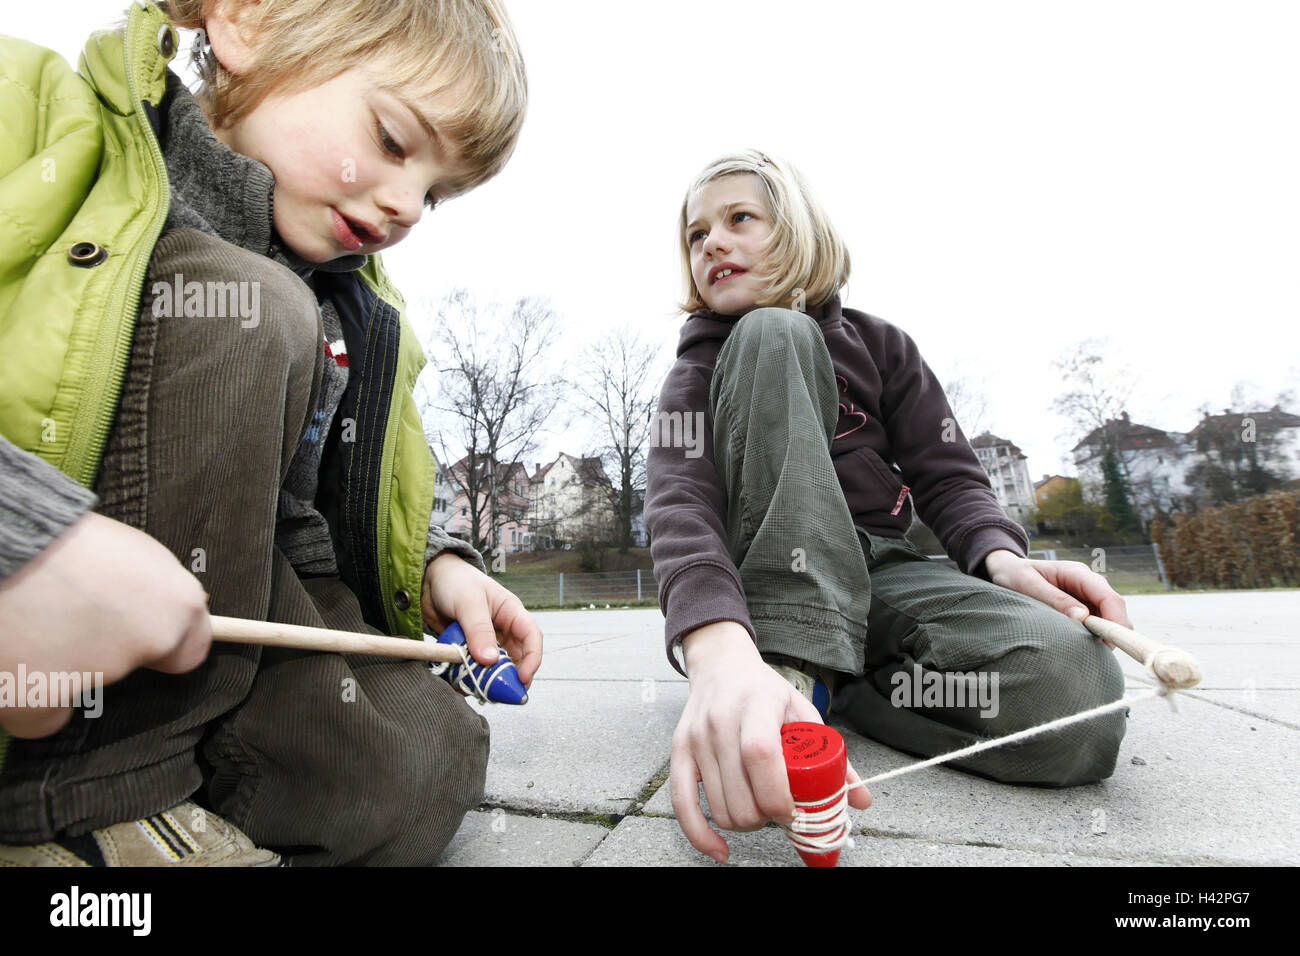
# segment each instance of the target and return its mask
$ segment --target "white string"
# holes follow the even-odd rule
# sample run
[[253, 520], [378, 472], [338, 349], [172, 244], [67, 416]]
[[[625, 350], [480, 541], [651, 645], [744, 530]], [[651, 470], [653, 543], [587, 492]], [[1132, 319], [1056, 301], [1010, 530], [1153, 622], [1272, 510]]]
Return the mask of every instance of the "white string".
[[[441, 662], [429, 665], [435, 676], [443, 676], [450, 668], [453, 672], [447, 679], [455, 686], [468, 693], [472, 693], [477, 699], [485, 703], [489, 701], [486, 687], [483, 683], [483, 675], [495, 665], [480, 665], [472, 658], [466, 644], [448, 644], [443, 646], [455, 647], [461, 658], [461, 663]], [[500, 677], [507, 668], [503, 667], [494, 673], [488, 685]]]
[[[999, 738], [983, 741], [958, 750], [879, 774], [854, 784], [846, 784], [830, 795], [811, 801], [795, 801], [794, 821], [786, 830], [787, 836], [796, 847], [804, 852], [827, 853], [847, 845], [852, 848], [847, 799], [848, 790], [907, 774], [1035, 736], [1127, 707], [1136, 702], [1163, 696], [1174, 706], [1173, 691], [1159, 682], [1153, 691], [1130, 698], [1125, 698], [1085, 711], [1064, 717]], [[833, 806], [821, 810], [813, 809], [834, 800]], [[1146, 662], [1149, 671], [1153, 655]]]
[[787, 836], [799, 851], [815, 853], [827, 853], [853, 844], [850, 834], [850, 821], [847, 813], [848, 799], [846, 786], [841, 788], [834, 797], [834, 803], [820, 810], [808, 809], [826, 804], [826, 798], [809, 802], [797, 802], [793, 822], [786, 830]]

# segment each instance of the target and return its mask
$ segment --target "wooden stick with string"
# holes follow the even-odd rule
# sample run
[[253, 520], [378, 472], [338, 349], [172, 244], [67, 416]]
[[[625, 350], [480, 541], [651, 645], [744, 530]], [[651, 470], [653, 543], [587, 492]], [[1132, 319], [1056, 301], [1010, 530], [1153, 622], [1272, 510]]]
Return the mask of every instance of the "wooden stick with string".
[[1089, 615], [1081, 621], [1092, 633], [1119, 648], [1136, 660], [1149, 667], [1162, 684], [1171, 689], [1186, 689], [1196, 686], [1202, 680], [1202, 672], [1196, 660], [1183, 650], [1162, 644], [1148, 637], [1114, 622], [1094, 615]]
[[212, 615], [213, 640], [327, 652], [364, 654], [385, 657], [457, 663], [462, 661], [460, 650], [454, 645], [298, 625], [259, 621]]

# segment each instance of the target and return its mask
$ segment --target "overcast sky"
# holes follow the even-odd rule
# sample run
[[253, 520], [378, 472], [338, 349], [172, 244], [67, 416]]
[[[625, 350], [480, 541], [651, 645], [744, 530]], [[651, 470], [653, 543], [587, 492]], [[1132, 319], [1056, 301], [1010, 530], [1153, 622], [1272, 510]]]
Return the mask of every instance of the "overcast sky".
[[[582, 0], [507, 0], [530, 72], [531, 109], [515, 156], [499, 178], [436, 211], [384, 259], [422, 326], [428, 306], [457, 284], [470, 287], [482, 302], [548, 295], [565, 323], [563, 347], [570, 355], [612, 326], [629, 325], [661, 348], [666, 369], [681, 325], [674, 221], [684, 190], [699, 168], [721, 153], [750, 145], [786, 157], [802, 169], [850, 247], [854, 268], [845, 303], [907, 329], [943, 382], [962, 376], [980, 385], [989, 403], [982, 424], [1025, 450], [1032, 476], [1074, 471], [1065, 454], [1076, 438], [1049, 408], [1062, 383], [1050, 362], [1083, 338], [1108, 339], [1113, 359], [1137, 376], [1131, 418], [1166, 430], [1189, 430], [1202, 403], [1225, 408], [1237, 384], [1266, 405], [1283, 389], [1300, 390], [1300, 127], [1295, 118], [1300, 75], [1300, 5], [1292, 2], [897, 2], [663, 0], [637, 5]], [[9, 4], [1, 29], [53, 47], [74, 63], [88, 33], [124, 10], [123, 0]], [[576, 429], [550, 436], [535, 460], [581, 451]]]

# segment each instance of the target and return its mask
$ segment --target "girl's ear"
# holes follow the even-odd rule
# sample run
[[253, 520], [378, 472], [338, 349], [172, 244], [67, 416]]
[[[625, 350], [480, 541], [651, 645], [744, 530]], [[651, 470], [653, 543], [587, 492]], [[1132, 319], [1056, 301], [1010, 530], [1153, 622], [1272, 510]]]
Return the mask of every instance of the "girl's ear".
[[215, 0], [205, 16], [204, 26], [213, 54], [226, 71], [237, 76], [244, 75], [253, 65], [256, 47], [252, 25], [253, 19], [252, 8], [257, 4], [257, 0]]

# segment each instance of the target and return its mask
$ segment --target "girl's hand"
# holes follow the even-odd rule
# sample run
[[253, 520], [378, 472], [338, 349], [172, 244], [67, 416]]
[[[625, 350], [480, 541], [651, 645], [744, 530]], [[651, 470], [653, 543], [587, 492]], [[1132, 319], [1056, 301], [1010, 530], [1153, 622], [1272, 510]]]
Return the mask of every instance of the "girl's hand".
[[[723, 621], [701, 627], [682, 640], [690, 681], [690, 694], [673, 737], [670, 788], [675, 815], [685, 835], [695, 848], [723, 864], [730, 854], [726, 843], [708, 824], [699, 805], [697, 783], [702, 780], [713, 821], [723, 830], [754, 831], [772, 820], [789, 825], [794, 811], [781, 744], [781, 726], [788, 721], [822, 722], [814, 706], [763, 661], [747, 631], [739, 623]], [[850, 791], [849, 804], [861, 810], [870, 806], [871, 796], [863, 787]], [[857, 783], [858, 776], [849, 766], [845, 781]]]
[[1037, 599], [1080, 622], [1085, 615], [1096, 615], [1131, 628], [1124, 601], [1105, 578], [1080, 562], [1032, 560], [1020, 557], [1007, 549], [992, 551], [985, 559], [985, 568], [991, 581], [999, 585]]
[[498, 658], [498, 642], [514, 662], [521, 682], [527, 689], [540, 664], [542, 653], [542, 633], [535, 620], [516, 596], [459, 556], [448, 552], [438, 556], [427, 565], [422, 588], [422, 612], [424, 621], [440, 633], [453, 621], [458, 621], [465, 635], [467, 647], [475, 660], [484, 665], [495, 663]]

